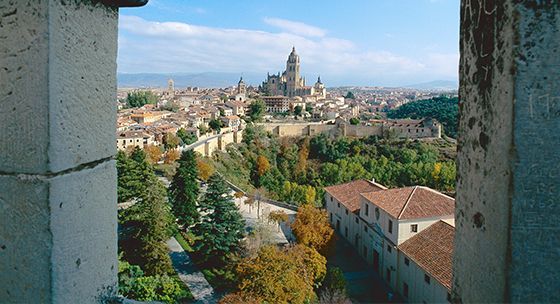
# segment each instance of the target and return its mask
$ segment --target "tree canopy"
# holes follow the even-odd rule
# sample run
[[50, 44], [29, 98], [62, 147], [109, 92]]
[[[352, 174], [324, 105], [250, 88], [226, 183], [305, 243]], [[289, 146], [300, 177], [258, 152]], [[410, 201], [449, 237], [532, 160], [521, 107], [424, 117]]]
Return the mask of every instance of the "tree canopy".
[[405, 104], [395, 109], [388, 112], [387, 114], [389, 118], [409, 118], [413, 119], [434, 118], [443, 124], [443, 132], [447, 135], [456, 139], [458, 126], [458, 106], [459, 102], [457, 97], [448, 97], [442, 96], [430, 99], [413, 101]]
[[147, 104], [156, 104], [158, 100], [158, 98], [153, 92], [149, 91], [134, 91], [136, 92], [131, 92], [127, 94], [126, 102], [129, 107], [141, 107]]
[[199, 194], [199, 185], [197, 180], [198, 174], [198, 169], [195, 151], [187, 150], [182, 153], [178, 163], [179, 165], [169, 187], [169, 200], [172, 206], [172, 213], [176, 216], [178, 223], [186, 229], [198, 222], [200, 215], [197, 209], [197, 202]]
[[266, 105], [261, 99], [257, 99], [250, 103], [249, 108], [249, 116], [253, 122], [259, 122], [261, 121], [266, 109]]

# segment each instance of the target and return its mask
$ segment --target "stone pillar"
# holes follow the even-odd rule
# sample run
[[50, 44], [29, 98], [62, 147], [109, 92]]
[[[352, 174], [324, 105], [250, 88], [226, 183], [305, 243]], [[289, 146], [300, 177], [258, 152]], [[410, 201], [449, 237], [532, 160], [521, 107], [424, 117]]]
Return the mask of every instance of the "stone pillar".
[[117, 23], [118, 11], [93, 1], [61, 0], [6, 0], [0, 2], [0, 296], [0, 302], [37, 303], [96, 303], [115, 295], [117, 284], [116, 184], [115, 153]]
[[461, 4], [460, 118], [457, 165], [458, 169], [456, 223], [453, 289], [455, 300], [467, 303], [488, 302], [560, 302], [558, 271], [560, 267], [560, 202], [560, 134], [558, 130], [560, 123], [560, 7], [556, 1], [505, 1], [463, 0]]

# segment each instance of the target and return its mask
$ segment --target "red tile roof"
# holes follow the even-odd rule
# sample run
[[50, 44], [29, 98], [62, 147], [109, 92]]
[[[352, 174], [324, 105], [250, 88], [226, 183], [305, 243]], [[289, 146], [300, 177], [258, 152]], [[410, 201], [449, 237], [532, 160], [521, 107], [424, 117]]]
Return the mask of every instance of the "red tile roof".
[[442, 221], [438, 221], [398, 246], [398, 249], [413, 261], [428, 274], [434, 278], [449, 290], [451, 289], [452, 275], [453, 239], [455, 231], [454, 227]]
[[360, 193], [377, 191], [386, 189], [385, 187], [379, 184], [362, 179], [342, 184], [325, 187], [325, 191], [332, 196], [347, 208], [351, 212], [357, 212], [360, 208]]
[[398, 188], [366, 193], [362, 193], [362, 196], [372, 203], [380, 208], [396, 219], [406, 219], [425, 218], [443, 216], [449, 216], [454, 214], [455, 204], [455, 200], [452, 198], [427, 187], [419, 186]]

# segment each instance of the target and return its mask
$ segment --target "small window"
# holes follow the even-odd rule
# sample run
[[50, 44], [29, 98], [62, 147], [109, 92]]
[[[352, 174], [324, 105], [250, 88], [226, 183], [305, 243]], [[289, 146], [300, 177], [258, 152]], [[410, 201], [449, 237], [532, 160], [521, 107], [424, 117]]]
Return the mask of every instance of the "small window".
[[404, 264], [407, 266], [409, 266], [410, 262], [408, 258], [405, 257], [404, 260]]
[[415, 232], [414, 233], [418, 232], [418, 226], [417, 224], [413, 224], [409, 227], [411, 228], [411, 232]]
[[424, 281], [428, 284], [430, 284], [431, 279], [429, 275], [425, 274], [424, 279]]
[[368, 230], [367, 227], [364, 223], [364, 230], [367, 234]]
[[390, 254], [392, 251], [392, 249], [390, 245], [388, 243], [387, 248], [387, 250]]
[[345, 227], [345, 237], [348, 238], [348, 227]]
[[332, 222], [332, 213], [330, 211], [329, 214], [331, 218], [331, 224]]
[[407, 283], [405, 282], [403, 282], [403, 295], [404, 297], [408, 297], [409, 292], [409, 288]]
[[369, 204], [366, 203], [365, 206], [365, 216], [368, 216], [369, 212]]
[[337, 203], [337, 207], [340, 208], [340, 203]]
[[330, 197], [330, 201], [332, 202], [333, 201], [333, 197], [331, 195]]
[[347, 210], [346, 208], [345, 213], [347, 216], [349, 212], [348, 213], [348, 209]]
[[393, 229], [393, 224], [392, 220], [389, 220], [388, 225], [388, 229], [389, 233], [392, 233]]
[[359, 222], [359, 220], [357, 216], [355, 218], [355, 223], [358, 224]]

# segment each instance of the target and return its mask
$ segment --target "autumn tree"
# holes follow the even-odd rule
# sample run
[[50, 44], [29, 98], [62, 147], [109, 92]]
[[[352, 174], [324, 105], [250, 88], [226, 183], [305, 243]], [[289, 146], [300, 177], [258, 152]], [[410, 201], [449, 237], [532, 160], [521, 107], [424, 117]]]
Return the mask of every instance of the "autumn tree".
[[181, 157], [178, 161], [179, 165], [173, 178], [169, 190], [169, 199], [172, 206], [173, 213], [177, 218], [178, 223], [186, 228], [187, 228], [198, 222], [200, 215], [197, 209], [197, 203], [199, 192], [199, 185], [197, 180], [198, 172], [196, 162], [196, 156], [193, 150], [187, 150], [182, 153]]
[[201, 215], [201, 220], [192, 230], [199, 238], [194, 247], [195, 251], [201, 254], [204, 260], [216, 266], [224, 265], [227, 260], [227, 256], [239, 252], [241, 245], [241, 241], [244, 237], [244, 229], [245, 223], [236, 206], [227, 184], [221, 175], [215, 173], [209, 178], [207, 190], [200, 202]]
[[197, 157], [197, 162], [198, 176], [201, 180], [206, 181], [208, 181], [209, 177], [214, 174], [215, 170], [213, 166], [208, 162], [202, 159], [198, 158]]
[[228, 294], [221, 298], [218, 302], [218, 304], [261, 304], [263, 301], [259, 298], [249, 293], [240, 291], [238, 292]]
[[280, 249], [273, 245], [262, 247], [256, 256], [245, 259], [239, 265], [237, 269], [241, 280], [239, 284], [239, 289], [256, 297], [261, 298], [264, 302], [275, 303], [305, 303], [313, 301], [316, 297], [314, 291], [314, 285], [324, 277], [326, 270], [326, 259], [311, 248], [299, 245], [285, 249]]
[[270, 169], [270, 163], [268, 159], [264, 156], [263, 155], [259, 155], [256, 162], [257, 172], [258, 176], [261, 177]]
[[179, 158], [181, 154], [180, 154], [179, 150], [175, 149], [170, 149], [172, 150], [167, 151], [164, 156], [164, 163], [169, 164], [173, 163], [175, 161]]
[[152, 164], [154, 164], [158, 162], [161, 158], [162, 154], [162, 152], [160, 148], [154, 145], [149, 145], [145, 147], [144, 148], [144, 152], [145, 150], [147, 156], [147, 160]]
[[180, 144], [180, 140], [179, 137], [172, 133], [166, 133], [164, 136], [164, 145], [166, 150], [175, 149]]
[[299, 243], [313, 248], [319, 251], [325, 250], [327, 245], [333, 236], [334, 232], [329, 223], [326, 211], [317, 208], [310, 204], [306, 204], [299, 208], [295, 220], [291, 226], [294, 235]]
[[285, 211], [281, 210], [277, 210], [275, 211], [271, 211], [268, 215], [268, 220], [277, 224], [279, 229], [281, 223], [286, 222], [287, 222], [289, 218], [288, 215]]

